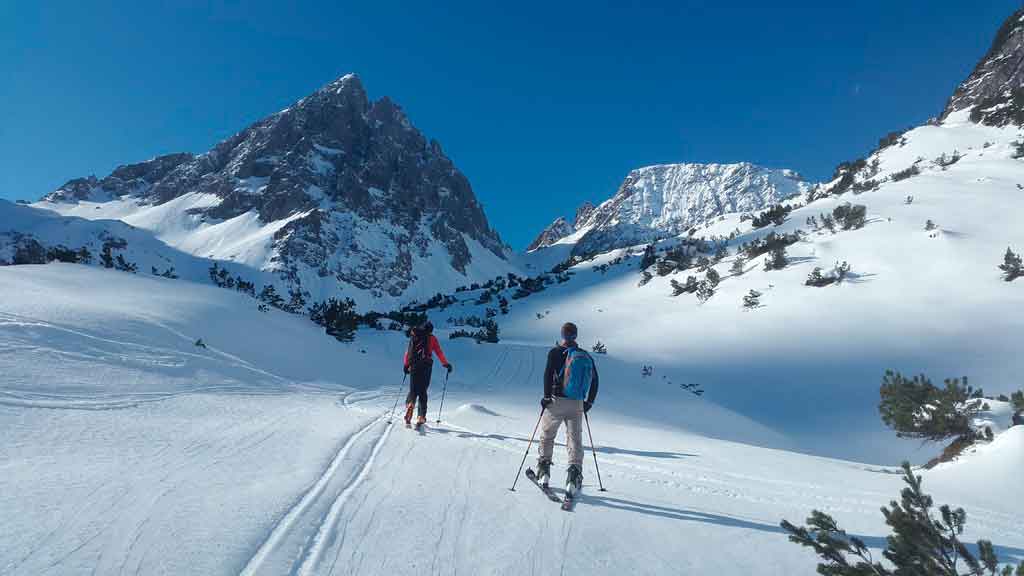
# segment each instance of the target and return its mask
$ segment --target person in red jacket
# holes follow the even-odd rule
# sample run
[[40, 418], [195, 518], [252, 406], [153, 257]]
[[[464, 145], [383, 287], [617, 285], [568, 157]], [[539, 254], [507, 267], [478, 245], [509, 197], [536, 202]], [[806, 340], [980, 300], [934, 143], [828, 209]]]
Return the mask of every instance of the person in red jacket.
[[449, 374], [453, 368], [446, 358], [440, 346], [437, 338], [432, 334], [433, 324], [428, 321], [421, 326], [412, 329], [408, 348], [404, 357], [404, 371], [409, 377], [409, 390], [406, 401], [405, 423], [410, 425], [414, 409], [418, 401], [418, 410], [417, 427], [425, 423], [427, 410], [427, 393], [430, 383], [433, 364], [433, 357], [435, 353]]

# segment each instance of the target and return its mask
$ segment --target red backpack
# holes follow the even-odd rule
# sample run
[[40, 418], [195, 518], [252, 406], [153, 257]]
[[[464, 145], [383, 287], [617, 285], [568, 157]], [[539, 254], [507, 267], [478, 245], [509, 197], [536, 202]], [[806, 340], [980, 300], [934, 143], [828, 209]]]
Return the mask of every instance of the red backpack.
[[410, 368], [421, 367], [432, 363], [429, 339], [431, 334], [421, 328], [413, 328], [411, 335], [407, 355]]

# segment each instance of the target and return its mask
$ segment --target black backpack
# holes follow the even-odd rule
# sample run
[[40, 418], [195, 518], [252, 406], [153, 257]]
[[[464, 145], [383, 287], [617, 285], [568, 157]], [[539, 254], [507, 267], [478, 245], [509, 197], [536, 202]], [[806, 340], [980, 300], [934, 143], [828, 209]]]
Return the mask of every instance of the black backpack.
[[429, 343], [430, 333], [422, 328], [416, 328], [412, 330], [408, 350], [408, 360], [410, 368], [422, 367], [431, 363], [432, 361]]

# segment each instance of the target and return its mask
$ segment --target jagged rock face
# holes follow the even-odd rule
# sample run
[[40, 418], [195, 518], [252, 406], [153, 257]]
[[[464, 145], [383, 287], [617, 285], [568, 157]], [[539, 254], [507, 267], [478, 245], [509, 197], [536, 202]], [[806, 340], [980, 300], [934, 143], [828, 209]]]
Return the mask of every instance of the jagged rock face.
[[1024, 123], [1024, 8], [1017, 11], [1006, 20], [998, 32], [991, 48], [979, 62], [970, 76], [957, 89], [949, 101], [941, 117], [943, 121], [952, 113], [971, 108], [970, 117], [972, 121], [994, 126]]
[[204, 221], [224, 221], [252, 212], [264, 223], [287, 221], [274, 235], [272, 267], [295, 283], [312, 271], [321, 279], [332, 278], [374, 292], [397, 296], [417, 280], [412, 273], [414, 258], [429, 258], [441, 248], [452, 269], [464, 274], [473, 257], [465, 238], [474, 240], [499, 258], [506, 259], [508, 250], [489, 225], [467, 179], [447, 158], [436, 141], [428, 141], [410, 122], [399, 106], [386, 97], [371, 103], [358, 77], [349, 74], [329, 84], [290, 107], [250, 126], [201, 155], [177, 154], [119, 168], [106, 178], [75, 179], [43, 199], [53, 203], [129, 196], [150, 204], [162, 204], [190, 193], [210, 194], [220, 200], [188, 211]]
[[186, 162], [194, 160], [194, 155], [187, 153], [178, 153], [158, 157], [145, 162], [120, 166], [104, 179], [100, 180], [93, 176], [71, 180], [55, 191], [45, 196], [44, 199], [54, 202], [72, 202], [90, 199], [103, 199], [96, 194], [101, 192], [110, 197], [119, 197], [131, 194], [146, 193], [157, 183], [167, 176], [169, 172]]
[[536, 239], [528, 246], [527, 250], [530, 251], [549, 246], [568, 236], [574, 232], [574, 227], [567, 222], [564, 218], [559, 217], [540, 233]]
[[809, 186], [794, 171], [769, 169], [747, 163], [733, 164], [678, 164], [651, 166], [631, 171], [614, 197], [595, 208], [576, 226], [579, 231], [585, 230], [573, 250], [575, 255], [587, 255], [648, 242], [681, 234], [693, 226], [723, 214], [759, 210], [804, 192]]
[[590, 202], [586, 202], [577, 209], [573, 224], [573, 229], [576, 230], [580, 228], [590, 217], [597, 208]]

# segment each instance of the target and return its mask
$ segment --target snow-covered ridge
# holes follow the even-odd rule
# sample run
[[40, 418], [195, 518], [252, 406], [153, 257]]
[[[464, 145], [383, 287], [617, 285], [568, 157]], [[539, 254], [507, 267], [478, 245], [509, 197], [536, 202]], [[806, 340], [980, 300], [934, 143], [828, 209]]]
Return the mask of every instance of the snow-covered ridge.
[[642, 167], [629, 173], [615, 195], [595, 208], [584, 212], [585, 217], [574, 223], [570, 233], [553, 240], [554, 233], [564, 231], [568, 228], [548, 229], [546, 237], [535, 242], [537, 248], [563, 243], [573, 244], [573, 254], [584, 255], [598, 253], [682, 234], [694, 226], [725, 214], [756, 211], [802, 193], [811, 187], [798, 174], [790, 170], [771, 169], [744, 162], [732, 164], [671, 164]]

